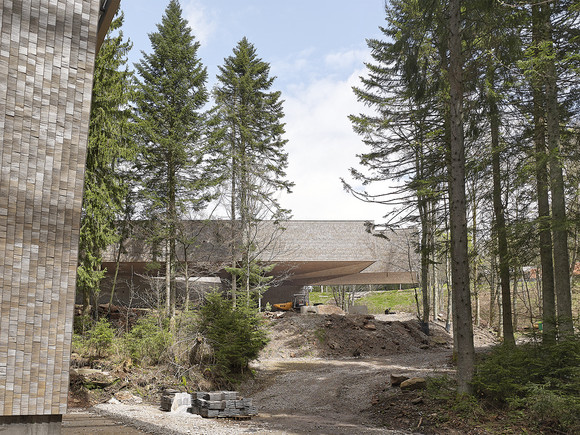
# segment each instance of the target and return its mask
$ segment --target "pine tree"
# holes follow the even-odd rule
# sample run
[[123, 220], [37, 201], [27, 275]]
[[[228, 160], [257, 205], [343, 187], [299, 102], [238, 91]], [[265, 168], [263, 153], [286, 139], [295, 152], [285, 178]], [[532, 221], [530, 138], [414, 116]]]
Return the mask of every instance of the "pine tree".
[[368, 40], [374, 64], [367, 64], [368, 76], [361, 79], [364, 87], [354, 89], [357, 99], [374, 109], [376, 113], [350, 116], [354, 128], [371, 150], [358, 156], [366, 171], [351, 169], [353, 178], [365, 184], [388, 180], [393, 187], [390, 191], [374, 197], [365, 192], [357, 192], [343, 181], [346, 188], [362, 200], [390, 205], [402, 205], [389, 214], [389, 221], [399, 224], [420, 222], [421, 283], [423, 302], [423, 329], [428, 332], [430, 309], [428, 285], [429, 279], [430, 256], [434, 249], [435, 215], [438, 199], [443, 192], [444, 176], [443, 120], [445, 109], [445, 82], [442, 76], [441, 49], [441, 40], [433, 29], [433, 23], [442, 15], [434, 11], [429, 17], [414, 2], [402, 1], [392, 1], [386, 9], [388, 25], [382, 30], [387, 40]]
[[532, 109], [523, 110], [524, 114], [533, 116], [538, 203], [538, 220], [542, 266], [544, 340], [553, 341], [558, 333], [564, 337], [573, 332], [568, 236], [570, 222], [567, 216], [566, 179], [564, 172], [568, 157], [565, 146], [566, 129], [561, 126], [571, 125], [571, 118], [577, 114], [578, 85], [578, 11], [572, 2], [557, 2], [532, 2], [526, 9], [531, 15], [530, 27], [524, 61], [519, 64], [531, 89]]
[[250, 278], [253, 274], [259, 254], [256, 241], [258, 225], [261, 220], [283, 221], [289, 217], [289, 210], [282, 208], [275, 195], [281, 191], [290, 192], [293, 184], [286, 179], [287, 157], [284, 147], [287, 141], [284, 137], [283, 110], [280, 91], [270, 91], [275, 78], [269, 76], [270, 66], [257, 56], [256, 48], [244, 37], [233, 50], [233, 55], [226, 58], [223, 66], [219, 66], [218, 83], [213, 91], [216, 105], [212, 117], [213, 132], [212, 141], [223, 157], [222, 174], [225, 180], [224, 189], [228, 197], [231, 228], [231, 252], [232, 270], [244, 269], [232, 274], [232, 298], [236, 298], [238, 277], [245, 277], [243, 284], [248, 301], [252, 285]]
[[186, 213], [202, 208], [211, 197], [210, 189], [217, 181], [212, 169], [210, 156], [205, 139], [206, 116], [202, 109], [209, 99], [206, 87], [207, 72], [197, 54], [200, 44], [196, 40], [183, 17], [178, 0], [171, 0], [156, 31], [149, 35], [152, 47], [152, 54], [143, 54], [143, 58], [135, 67], [141, 79], [138, 83], [135, 101], [136, 111], [136, 128], [140, 149], [136, 169], [140, 175], [141, 183], [140, 189], [143, 213], [150, 225], [149, 241], [155, 249], [161, 248], [164, 256], [166, 281], [166, 309], [173, 314], [175, 307], [174, 279], [176, 256], [176, 240], [181, 219]]
[[454, 329], [456, 336], [456, 343], [458, 392], [467, 394], [471, 389], [470, 383], [474, 372], [475, 356], [473, 338], [467, 240], [466, 204], [465, 195], [465, 155], [463, 113], [463, 70], [464, 62], [462, 54], [462, 27], [461, 0], [449, 0], [449, 78], [450, 100], [450, 140], [449, 149], [450, 153], [449, 174], [451, 257], [452, 284], [453, 292], [452, 296]]
[[82, 295], [84, 313], [88, 314], [91, 298], [96, 302], [99, 290], [99, 284], [106, 271], [101, 266], [103, 251], [111, 244], [116, 242], [119, 236], [115, 228], [115, 222], [122, 208], [127, 189], [124, 172], [122, 171], [123, 161], [130, 161], [134, 154], [134, 145], [130, 138], [128, 105], [132, 94], [132, 74], [126, 69], [127, 55], [132, 43], [123, 40], [123, 33], [119, 30], [123, 22], [122, 14], [111, 23], [109, 32], [96, 57], [85, 174], [83, 203], [79, 247], [79, 266], [77, 272], [77, 287]]

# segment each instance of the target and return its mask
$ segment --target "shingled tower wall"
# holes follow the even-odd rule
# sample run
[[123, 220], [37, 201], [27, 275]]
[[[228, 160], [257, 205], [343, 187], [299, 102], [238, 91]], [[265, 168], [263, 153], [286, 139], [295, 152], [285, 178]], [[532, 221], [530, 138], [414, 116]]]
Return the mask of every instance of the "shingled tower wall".
[[66, 412], [81, 204], [94, 63], [100, 2], [95, 0], [3, 0], [0, 15], [0, 288], [0, 430], [8, 424], [53, 422]]

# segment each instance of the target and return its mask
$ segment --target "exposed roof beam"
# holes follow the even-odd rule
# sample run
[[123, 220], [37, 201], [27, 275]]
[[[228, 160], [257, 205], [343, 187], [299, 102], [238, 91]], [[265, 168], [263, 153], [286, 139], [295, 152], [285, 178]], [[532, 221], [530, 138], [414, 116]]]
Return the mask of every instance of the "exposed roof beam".
[[120, 4], [120, 0], [101, 0], [100, 5], [99, 17], [97, 35], [97, 42], [96, 51], [99, 51], [100, 47], [104, 40], [113, 18], [116, 13], [118, 9]]

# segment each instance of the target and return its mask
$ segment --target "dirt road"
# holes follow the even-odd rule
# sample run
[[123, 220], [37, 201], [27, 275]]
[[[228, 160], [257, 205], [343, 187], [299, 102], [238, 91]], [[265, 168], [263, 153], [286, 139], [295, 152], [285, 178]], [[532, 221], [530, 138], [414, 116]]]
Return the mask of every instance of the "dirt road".
[[[385, 418], [377, 416], [376, 399], [391, 388], [389, 384], [391, 373], [413, 376], [455, 375], [451, 362], [451, 338], [440, 325], [431, 325], [431, 336], [424, 335], [413, 316], [290, 316], [273, 320], [270, 326], [271, 341], [253, 366], [256, 377], [238, 389], [246, 397], [251, 397], [258, 408], [259, 416], [247, 421], [204, 419], [198, 416], [163, 413], [153, 406], [141, 405], [137, 406], [100, 404], [95, 409], [124, 422], [137, 422], [150, 433], [177, 434], [202, 434], [223, 435], [244, 433], [267, 434], [307, 434], [324, 435], [421, 433], [421, 420], [409, 419], [406, 432], [390, 431], [382, 426]], [[484, 335], [478, 338], [478, 345], [484, 344], [489, 338]]]

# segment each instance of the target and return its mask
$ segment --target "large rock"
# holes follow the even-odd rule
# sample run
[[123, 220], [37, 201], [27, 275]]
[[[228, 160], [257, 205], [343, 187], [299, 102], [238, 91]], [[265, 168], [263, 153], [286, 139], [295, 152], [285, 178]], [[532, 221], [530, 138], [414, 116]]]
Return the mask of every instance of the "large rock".
[[392, 386], [398, 386], [403, 382], [409, 379], [409, 377], [401, 374], [391, 374], [390, 377], [390, 381]]
[[414, 390], [425, 389], [426, 387], [426, 378], [416, 377], [403, 381], [400, 385], [401, 390]]

